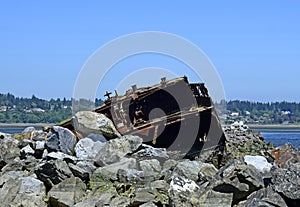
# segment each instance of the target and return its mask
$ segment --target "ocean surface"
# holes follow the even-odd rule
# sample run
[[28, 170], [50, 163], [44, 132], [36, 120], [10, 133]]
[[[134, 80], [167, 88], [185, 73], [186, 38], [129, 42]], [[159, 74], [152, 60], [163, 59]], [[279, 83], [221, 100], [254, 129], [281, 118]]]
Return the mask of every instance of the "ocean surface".
[[[256, 128], [255, 131], [260, 131], [263, 136], [264, 137], [266, 142], [272, 142], [275, 146], [279, 146], [283, 145], [288, 142], [292, 144], [296, 148], [298, 148], [300, 144], [300, 128], [288, 129], [280, 128], [274, 129], [270, 129]], [[0, 127], [0, 132], [8, 133], [13, 134], [20, 133], [27, 127], [18, 127], [15, 126], [11, 127]], [[41, 129], [41, 127], [34, 127], [37, 129]]]

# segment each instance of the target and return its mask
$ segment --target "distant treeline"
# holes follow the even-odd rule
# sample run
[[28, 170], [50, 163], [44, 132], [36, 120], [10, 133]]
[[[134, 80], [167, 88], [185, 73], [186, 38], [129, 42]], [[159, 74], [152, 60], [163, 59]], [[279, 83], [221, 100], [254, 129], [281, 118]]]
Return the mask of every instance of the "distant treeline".
[[240, 116], [245, 118], [246, 122], [250, 122], [254, 123], [256, 122], [270, 124], [280, 124], [284, 123], [289, 124], [300, 124], [300, 103], [294, 102], [274, 102], [264, 103], [258, 102], [242, 101], [236, 100], [227, 102], [227, 110], [230, 112], [238, 112]]
[[[72, 100], [64, 98], [62, 99], [54, 99], [46, 100], [38, 98], [34, 95], [30, 98], [19, 98], [9, 93], [7, 94], [0, 94], [0, 123], [57, 123], [68, 118], [72, 117]], [[99, 106], [103, 103], [101, 99], [95, 99], [95, 106]]]
[[[30, 98], [19, 98], [9, 93], [7, 94], [0, 94], [0, 123], [58, 123], [72, 116], [72, 100], [64, 98], [62, 99], [54, 99], [46, 100], [38, 98], [34, 95]], [[242, 120], [246, 122], [272, 123], [276, 124], [287, 123], [300, 123], [300, 103], [292, 102], [279, 102], [265, 103], [234, 100], [236, 101], [230, 101], [226, 103], [228, 115], [232, 112], [237, 112]], [[103, 101], [100, 99], [96, 99], [94, 103], [95, 107], [102, 105]], [[87, 105], [91, 104], [86, 101]]]

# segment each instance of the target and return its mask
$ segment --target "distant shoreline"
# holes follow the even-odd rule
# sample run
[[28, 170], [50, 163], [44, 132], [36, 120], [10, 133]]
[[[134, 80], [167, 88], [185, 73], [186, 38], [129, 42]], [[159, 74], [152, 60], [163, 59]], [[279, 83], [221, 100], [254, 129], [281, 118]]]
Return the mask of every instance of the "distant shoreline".
[[53, 123], [0, 123], [0, 127], [30, 127], [28, 126], [36, 127], [49, 126], [56, 125]]
[[266, 125], [252, 124], [247, 125], [251, 128], [256, 129], [299, 129], [300, 127], [300, 125], [296, 124], [287, 125], [277, 124], [268, 124]]

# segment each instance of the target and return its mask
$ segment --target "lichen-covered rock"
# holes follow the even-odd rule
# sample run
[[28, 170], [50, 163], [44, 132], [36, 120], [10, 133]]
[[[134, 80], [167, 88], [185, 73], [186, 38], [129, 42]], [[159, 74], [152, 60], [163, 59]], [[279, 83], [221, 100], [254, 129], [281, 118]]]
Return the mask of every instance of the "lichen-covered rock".
[[103, 134], [106, 138], [110, 139], [118, 137], [121, 137], [120, 133], [118, 132], [113, 123], [110, 119], [105, 116], [105, 115], [90, 111], [81, 111], [76, 113], [74, 118], [73, 119], [73, 124], [74, 128], [84, 136], [87, 136], [92, 133], [97, 134]]
[[124, 136], [120, 139], [114, 139], [107, 142], [105, 144], [98, 152], [95, 158], [95, 163], [100, 166], [102, 166], [113, 163], [117, 162], [126, 155], [132, 153], [139, 148], [139, 147], [142, 143], [143, 139], [137, 136], [131, 136], [127, 135], [129, 136]]
[[86, 186], [80, 179], [76, 177], [72, 177], [67, 179], [56, 185], [50, 190], [48, 194], [50, 199], [50, 204], [51, 206], [64, 207], [72, 207], [77, 203], [81, 201], [85, 194]]
[[53, 126], [51, 135], [49, 134], [46, 140], [46, 145], [48, 150], [53, 151], [58, 151], [62, 152], [66, 154], [72, 155], [76, 142], [76, 138], [74, 134], [68, 129], [58, 126]]

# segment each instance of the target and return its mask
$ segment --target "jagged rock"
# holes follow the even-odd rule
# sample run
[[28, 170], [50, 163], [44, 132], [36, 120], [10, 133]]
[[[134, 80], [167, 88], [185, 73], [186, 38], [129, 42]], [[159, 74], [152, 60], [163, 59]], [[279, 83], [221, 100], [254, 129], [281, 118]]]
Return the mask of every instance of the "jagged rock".
[[132, 157], [139, 158], [137, 157], [144, 158], [159, 158], [168, 159], [169, 157], [165, 148], [155, 148], [151, 146], [144, 144], [142, 144], [142, 147], [145, 149], [142, 149], [132, 155]]
[[73, 156], [71, 156], [61, 152], [51, 152], [46, 155], [46, 156], [48, 160], [57, 160], [55, 159], [66, 161], [68, 163], [75, 163], [77, 160], [77, 158]]
[[103, 143], [108, 141], [107, 140], [102, 134], [96, 134], [92, 133], [88, 135], [87, 138], [89, 138], [93, 140], [95, 142], [96, 142], [98, 141]]
[[212, 190], [209, 190], [203, 195], [199, 198], [199, 206], [204, 207], [210, 207], [214, 206], [219, 207], [232, 207], [233, 193], [224, 193], [216, 192]]
[[100, 167], [93, 173], [92, 177], [93, 177], [91, 180], [96, 177], [99, 177], [106, 180], [116, 180], [118, 179], [117, 174], [120, 169], [126, 170], [129, 169], [136, 169], [136, 160], [133, 158], [126, 158], [124, 157], [118, 162], [109, 165], [103, 166], [105, 167]]
[[285, 168], [291, 163], [295, 163], [300, 162], [300, 151], [294, 148], [292, 144], [288, 143], [285, 144], [285, 145], [278, 147], [272, 150], [271, 153], [276, 159], [275, 161], [277, 165], [281, 167], [281, 168]]
[[192, 180], [196, 182], [200, 179], [203, 180], [207, 180], [213, 176], [217, 173], [217, 169], [212, 164], [204, 163], [200, 161], [196, 161], [184, 160], [180, 162], [179, 161], [173, 172], [179, 174], [177, 175], [183, 176]]
[[249, 206], [253, 207], [268, 206], [272, 207], [274, 206], [287, 207], [287, 206], [284, 200], [279, 194], [275, 192], [271, 186], [269, 186], [269, 187], [261, 189], [257, 191], [252, 193], [251, 195], [247, 197], [247, 200], [243, 201], [242, 201], [236, 206], [240, 207]]
[[119, 169], [117, 173], [118, 180], [121, 182], [126, 183], [136, 183], [140, 182], [144, 180], [144, 173], [143, 171], [139, 171], [135, 169]]
[[32, 132], [36, 130], [34, 127], [30, 126], [28, 127], [27, 127], [21, 132]]
[[299, 206], [300, 200], [300, 163], [290, 163], [287, 169], [278, 169], [274, 172], [273, 173], [274, 175], [273, 180], [275, 188], [275, 191], [282, 195], [285, 200], [287, 205], [290, 206]]
[[130, 199], [128, 197], [122, 196], [118, 196], [120, 197], [113, 198], [111, 201], [109, 206], [112, 207], [125, 207], [129, 206], [130, 202]]
[[244, 199], [253, 192], [262, 188], [264, 185], [263, 179], [261, 175], [254, 166], [250, 165], [245, 165], [243, 161], [237, 159], [232, 161], [228, 164], [219, 170], [216, 176], [216, 180], [212, 181], [210, 185], [214, 191], [225, 193], [233, 193], [233, 204], [237, 204], [240, 201]]
[[3, 139], [8, 138], [6, 139], [11, 138], [11, 134], [7, 134], [7, 133], [0, 132], [0, 139]]
[[142, 207], [157, 207], [157, 205], [156, 205], [152, 202], [149, 202], [145, 203], [139, 206]]
[[76, 163], [76, 165], [87, 172], [91, 175], [93, 171], [94, 172], [96, 169], [96, 167], [91, 163], [87, 161], [80, 161]]
[[28, 145], [24, 147], [20, 150], [20, 152], [22, 157], [26, 157], [28, 155], [34, 155], [35, 151]]
[[23, 177], [27, 175], [27, 173], [23, 171], [7, 171], [9, 172], [1, 173], [0, 180], [0, 186], [3, 186], [7, 181], [12, 180], [16, 180], [21, 177]]
[[36, 142], [35, 150], [38, 150], [43, 151], [45, 148], [45, 141], [36, 141], [35, 144]]
[[73, 124], [74, 128], [84, 136], [86, 136], [92, 133], [97, 134], [101, 133], [102, 134], [109, 139], [115, 138], [117, 137], [121, 137], [120, 133], [117, 131], [112, 121], [108, 118], [105, 115], [90, 111], [81, 111], [76, 113], [74, 118], [73, 119]]
[[58, 184], [59, 183], [68, 178], [73, 177], [73, 175], [65, 161], [59, 160], [51, 160], [44, 163], [37, 165], [34, 171], [38, 178], [39, 179], [44, 182], [45, 186], [49, 189], [54, 185]]
[[261, 156], [254, 156], [246, 155], [244, 158], [245, 163], [247, 163], [249, 165], [253, 165], [258, 171], [263, 173], [266, 172], [270, 172], [270, 171], [272, 167], [273, 166], [269, 163], [268, 162], [266, 158]]
[[97, 154], [102, 148], [105, 144], [105, 143], [98, 141], [93, 141], [93, 140], [89, 138], [85, 138], [80, 140], [79, 141], [75, 147], [75, 153], [77, 158], [84, 159], [93, 160]]
[[46, 145], [49, 150], [56, 151], [60, 151], [66, 154], [72, 155], [73, 153], [73, 149], [76, 143], [76, 138], [74, 134], [68, 129], [58, 126], [53, 126], [52, 133], [47, 137], [46, 141]]
[[0, 139], [0, 160], [2, 164], [2, 166], [7, 165], [5, 164], [9, 163], [15, 159], [15, 158], [20, 156], [20, 150], [18, 147], [18, 141], [10, 137], [5, 135], [6, 136], [2, 139]]
[[134, 195], [135, 195], [131, 202], [133, 206], [140, 206], [142, 204], [153, 201], [155, 200], [157, 196], [157, 192], [153, 189], [149, 188], [139, 188], [135, 190]]
[[133, 152], [138, 149], [140, 145], [141, 145], [143, 140], [140, 137], [136, 136], [126, 135], [128, 136], [124, 136], [120, 139], [113, 139], [109, 141], [100, 149], [95, 158], [95, 163], [100, 166], [101, 166], [117, 162], [123, 157], [128, 154]]
[[35, 144], [35, 157], [40, 158], [44, 157], [43, 156], [43, 153], [45, 149], [45, 141], [36, 141]]
[[179, 176], [173, 176], [171, 181], [170, 183], [170, 187], [168, 191], [169, 196], [170, 200], [170, 206], [194, 206], [197, 204], [199, 195], [199, 191], [200, 187], [192, 180]]
[[231, 127], [226, 127], [225, 126], [224, 131], [226, 135], [226, 146], [227, 152], [226, 157], [230, 158], [236, 158], [243, 157], [246, 155], [257, 155], [264, 156], [270, 162], [274, 161], [273, 157], [269, 154], [269, 150], [270, 150], [274, 147], [264, 142], [264, 138], [262, 136], [259, 132], [255, 132], [249, 129], [245, 131], [244, 130], [234, 129], [229, 128]]
[[78, 166], [71, 163], [68, 164], [69, 168], [72, 172], [75, 177], [78, 177], [82, 180], [86, 182], [88, 182], [90, 178], [90, 173], [87, 171], [83, 169]]
[[64, 207], [73, 207], [75, 203], [78, 203], [82, 198], [85, 194], [86, 185], [78, 178], [77, 177], [73, 177], [67, 179], [56, 185], [50, 190], [48, 194], [50, 198], [50, 204], [51, 206]]
[[163, 191], [167, 192], [170, 186], [169, 185], [165, 180], [156, 180], [150, 183], [151, 188], [157, 189], [159, 191]]
[[35, 148], [35, 142], [31, 140], [27, 139], [20, 139], [18, 143], [18, 147], [21, 148], [23, 148], [29, 145], [30, 147]]
[[139, 162], [140, 168], [141, 168], [146, 179], [154, 179], [158, 177], [161, 171], [161, 166], [159, 161], [155, 159], [152, 159], [148, 160], [143, 160]]
[[74, 205], [74, 207], [92, 207], [96, 206], [97, 202], [98, 202], [99, 198], [95, 197], [96, 198], [89, 198], [77, 203], [77, 204]]
[[20, 177], [16, 179], [8, 179], [0, 190], [0, 198], [1, 206], [22, 206], [26, 207], [39, 206], [44, 206], [46, 207], [48, 205], [44, 202], [44, 198], [46, 195], [46, 191], [45, 187], [41, 181], [36, 179], [32, 177]]
[[17, 157], [11, 161], [4, 166], [1, 170], [3, 173], [10, 171], [19, 171], [24, 170], [24, 165], [25, 165], [23, 160], [20, 159], [20, 157]]

